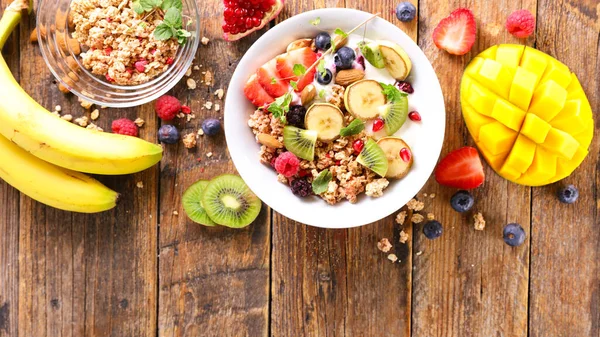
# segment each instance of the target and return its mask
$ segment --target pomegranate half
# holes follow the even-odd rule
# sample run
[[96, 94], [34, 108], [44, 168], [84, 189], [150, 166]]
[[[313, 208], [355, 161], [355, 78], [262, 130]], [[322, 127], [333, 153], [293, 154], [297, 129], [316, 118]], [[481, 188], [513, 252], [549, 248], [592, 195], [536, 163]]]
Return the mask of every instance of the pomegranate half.
[[224, 39], [227, 41], [233, 41], [238, 40], [250, 34], [255, 31], [262, 29], [266, 24], [278, 16], [284, 6], [284, 0], [224, 0], [224, 18], [222, 26], [224, 33]]

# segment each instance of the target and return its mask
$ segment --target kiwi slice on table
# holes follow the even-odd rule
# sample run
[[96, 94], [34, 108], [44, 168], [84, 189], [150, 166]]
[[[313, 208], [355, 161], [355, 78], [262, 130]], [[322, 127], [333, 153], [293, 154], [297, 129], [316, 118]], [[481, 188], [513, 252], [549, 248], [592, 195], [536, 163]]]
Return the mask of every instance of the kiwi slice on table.
[[364, 147], [357, 158], [357, 160], [360, 164], [373, 171], [382, 177], [386, 176], [388, 169], [388, 161], [386, 156], [384, 152], [377, 144], [373, 139], [368, 139], [365, 144]]
[[381, 113], [381, 117], [384, 122], [384, 127], [387, 135], [391, 136], [395, 133], [402, 127], [406, 120], [408, 115], [408, 100], [406, 96], [401, 96], [394, 101], [387, 104]]
[[206, 212], [202, 204], [202, 199], [203, 193], [206, 187], [210, 182], [205, 180], [200, 180], [189, 187], [185, 192], [182, 197], [182, 202], [184, 210], [188, 217], [193, 221], [200, 224], [207, 226], [214, 226], [217, 224], [213, 221], [212, 221]]
[[226, 174], [217, 177], [209, 182], [204, 191], [202, 198], [202, 203], [209, 217], [217, 224], [233, 228], [239, 228], [247, 226], [257, 218], [261, 208], [261, 201], [249, 188], [239, 176]]
[[318, 133], [313, 130], [306, 130], [291, 126], [285, 126], [283, 132], [283, 139], [286, 149], [300, 158], [310, 161], [314, 159], [314, 152]]

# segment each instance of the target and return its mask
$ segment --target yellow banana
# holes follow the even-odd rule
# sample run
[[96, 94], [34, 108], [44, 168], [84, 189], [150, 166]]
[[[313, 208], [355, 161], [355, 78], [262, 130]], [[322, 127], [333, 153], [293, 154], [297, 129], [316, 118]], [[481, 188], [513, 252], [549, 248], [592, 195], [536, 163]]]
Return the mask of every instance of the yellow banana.
[[30, 197], [44, 204], [63, 210], [85, 213], [94, 213], [108, 210], [114, 207], [119, 194], [109, 189], [96, 180], [84, 174], [53, 165], [38, 158], [25, 151], [2, 136], [0, 137], [0, 178]]
[[[143, 170], [157, 163], [162, 157], [162, 147], [135, 137], [100, 132], [83, 128], [54, 116], [41, 106], [26, 93], [12, 75], [4, 59], [0, 55], [0, 126], [0, 134], [35, 156], [56, 165], [76, 171], [100, 174], [128, 174]], [[0, 22], [0, 48], [21, 18], [20, 9], [27, 8], [27, 4], [22, 0], [17, 0], [7, 8]]]

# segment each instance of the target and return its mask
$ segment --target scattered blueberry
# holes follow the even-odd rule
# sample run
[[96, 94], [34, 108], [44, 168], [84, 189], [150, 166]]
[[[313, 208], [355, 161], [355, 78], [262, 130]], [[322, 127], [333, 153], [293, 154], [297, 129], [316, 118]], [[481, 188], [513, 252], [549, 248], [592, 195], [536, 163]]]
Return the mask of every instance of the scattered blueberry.
[[167, 124], [160, 126], [158, 133], [158, 138], [161, 143], [172, 144], [177, 143], [180, 137], [179, 132], [175, 126]]
[[325, 32], [322, 32], [315, 36], [315, 45], [318, 49], [323, 50], [328, 50], [331, 46], [331, 38], [329, 34]]
[[303, 178], [297, 178], [291, 181], [291, 189], [294, 195], [301, 197], [305, 197], [309, 196], [313, 194], [312, 185], [305, 177]]
[[294, 105], [290, 107], [290, 109], [286, 115], [286, 119], [288, 124], [303, 129], [305, 128], [304, 122], [306, 113], [306, 108], [305, 108], [301, 105]]
[[503, 238], [506, 244], [513, 247], [521, 245], [525, 240], [526, 234], [523, 228], [519, 224], [515, 223], [512, 223], [505, 226], [503, 232]]
[[353, 49], [348, 47], [344, 46], [337, 51], [334, 56], [334, 64], [336, 65], [336, 69], [339, 70], [351, 69], [354, 61], [356, 57], [356, 55]]
[[578, 199], [579, 195], [578, 189], [573, 185], [568, 185], [568, 186], [559, 190], [557, 194], [558, 198], [560, 202], [568, 204], [572, 204]]
[[205, 120], [204, 120], [201, 127], [205, 134], [205, 135], [212, 136], [218, 134], [221, 128], [221, 123], [218, 119], [210, 118]]
[[327, 69], [326, 68], [324, 73], [322, 73], [318, 71], [315, 73], [315, 77], [318, 83], [325, 85], [329, 84], [332, 80], [333, 79], [333, 75], [331, 71], [332, 70]]
[[474, 198], [469, 192], [464, 190], [460, 190], [453, 195], [450, 201], [452, 208], [456, 211], [460, 213], [465, 212], [471, 209], [474, 204]]
[[424, 234], [427, 238], [432, 240], [437, 238], [441, 236], [443, 232], [443, 228], [441, 223], [435, 220], [431, 220], [424, 224], [423, 231]]
[[413, 20], [415, 18], [416, 14], [416, 10], [415, 6], [411, 3], [407, 1], [398, 4], [395, 11], [396, 16], [400, 21], [405, 22], [409, 22]]

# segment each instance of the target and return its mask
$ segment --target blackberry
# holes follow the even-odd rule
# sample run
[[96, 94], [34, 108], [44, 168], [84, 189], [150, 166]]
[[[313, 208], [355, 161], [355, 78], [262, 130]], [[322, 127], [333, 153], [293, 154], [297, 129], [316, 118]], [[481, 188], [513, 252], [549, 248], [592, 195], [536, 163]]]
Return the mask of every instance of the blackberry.
[[286, 115], [287, 124], [303, 129], [305, 128], [304, 123], [304, 121], [306, 113], [306, 109], [301, 105], [295, 105], [290, 107], [290, 109]]
[[291, 183], [291, 188], [294, 195], [301, 197], [305, 197], [309, 196], [313, 194], [312, 187], [311, 183], [305, 178], [295, 178]]

